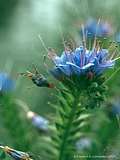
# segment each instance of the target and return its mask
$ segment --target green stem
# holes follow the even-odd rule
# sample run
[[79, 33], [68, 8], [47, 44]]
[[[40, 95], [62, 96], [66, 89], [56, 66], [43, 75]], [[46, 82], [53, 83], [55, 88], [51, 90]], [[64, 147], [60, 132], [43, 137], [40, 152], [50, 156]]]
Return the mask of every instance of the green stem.
[[66, 149], [67, 151], [67, 146], [68, 144], [67, 143], [68, 139], [72, 126], [74, 119], [74, 117], [76, 113], [77, 105], [79, 100], [79, 96], [77, 94], [77, 97], [76, 95], [72, 106], [71, 107], [71, 111], [70, 112], [68, 121], [65, 127], [65, 129], [63, 135], [62, 142], [60, 148], [59, 160], [66, 160], [65, 153]]

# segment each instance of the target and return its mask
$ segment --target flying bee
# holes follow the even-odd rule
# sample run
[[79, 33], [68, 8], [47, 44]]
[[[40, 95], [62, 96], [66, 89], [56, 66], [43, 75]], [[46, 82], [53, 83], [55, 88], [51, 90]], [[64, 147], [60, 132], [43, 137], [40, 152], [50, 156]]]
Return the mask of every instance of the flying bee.
[[54, 88], [54, 84], [50, 83], [49, 82], [42, 74], [41, 75], [35, 66], [34, 67], [34, 72], [27, 71], [24, 73], [20, 73], [20, 75], [27, 77], [32, 80], [32, 81], [35, 85], [39, 87], [43, 87]]
[[23, 152], [16, 150], [13, 149], [7, 146], [2, 146], [1, 144], [0, 148], [7, 154], [11, 156], [11, 158], [13, 158], [15, 160], [32, 160], [29, 155], [28, 153]]

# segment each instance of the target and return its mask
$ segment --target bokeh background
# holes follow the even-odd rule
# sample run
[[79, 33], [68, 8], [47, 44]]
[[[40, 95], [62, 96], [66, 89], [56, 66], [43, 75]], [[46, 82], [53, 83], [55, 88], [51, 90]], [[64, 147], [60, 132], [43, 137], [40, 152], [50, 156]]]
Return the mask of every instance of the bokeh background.
[[[49, 115], [54, 115], [54, 109], [49, 106], [48, 102], [56, 103], [56, 98], [53, 93], [57, 92], [46, 88], [40, 88], [34, 85], [29, 79], [18, 76], [18, 73], [23, 72], [27, 70], [32, 70], [32, 64], [36, 64], [40, 72], [46, 76], [52, 81], [54, 81], [51, 75], [48, 75], [47, 71], [43, 63], [43, 56], [47, 54], [40, 41], [38, 35], [40, 35], [44, 41], [47, 47], [55, 48], [58, 54], [63, 50], [62, 37], [63, 34], [66, 39], [71, 36], [78, 42], [80, 41], [80, 33], [79, 35], [80, 24], [84, 22], [91, 17], [95, 18], [99, 18], [106, 19], [111, 23], [115, 32], [119, 32], [120, 28], [120, 8], [119, 10], [120, 0], [100, 0], [102, 1], [94, 0], [26, 0], [0, 0], [0, 72], [6, 72], [11, 75], [12, 78], [16, 80], [16, 88], [10, 97], [5, 98], [1, 99], [0, 114], [0, 143], [11, 146], [18, 149], [31, 152], [33, 154], [39, 157], [41, 153], [40, 148], [41, 143], [39, 138], [40, 136], [39, 134], [31, 124], [27, 121], [24, 113], [19, 105], [13, 103], [10, 99], [18, 99], [24, 102], [29, 106], [31, 110], [49, 119]], [[109, 152], [119, 152], [119, 125], [120, 121], [115, 117], [111, 123], [105, 113], [101, 114], [98, 112], [94, 120], [96, 120], [96, 126], [99, 124], [98, 130], [95, 130], [99, 138], [99, 134], [102, 142], [111, 146]], [[108, 95], [111, 97], [107, 100], [116, 98], [119, 99], [120, 92], [120, 88], [119, 73], [109, 82], [109, 91]], [[106, 142], [105, 139], [108, 139], [113, 142]], [[110, 40], [114, 39], [114, 33], [113, 35]], [[113, 141], [111, 139], [110, 134], [112, 135]], [[52, 64], [48, 62], [49, 66]], [[119, 68], [119, 62], [117, 66]], [[110, 105], [108, 102], [108, 106]], [[113, 135], [111, 134], [113, 131]]]

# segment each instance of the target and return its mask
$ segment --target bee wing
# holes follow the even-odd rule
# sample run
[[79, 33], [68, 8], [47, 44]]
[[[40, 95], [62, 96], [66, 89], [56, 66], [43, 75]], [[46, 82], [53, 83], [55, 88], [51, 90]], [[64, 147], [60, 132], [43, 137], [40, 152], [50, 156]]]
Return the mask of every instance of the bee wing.
[[36, 66], [34, 65], [36, 64], [32, 64], [34, 71], [35, 74], [39, 74], [39, 72]]

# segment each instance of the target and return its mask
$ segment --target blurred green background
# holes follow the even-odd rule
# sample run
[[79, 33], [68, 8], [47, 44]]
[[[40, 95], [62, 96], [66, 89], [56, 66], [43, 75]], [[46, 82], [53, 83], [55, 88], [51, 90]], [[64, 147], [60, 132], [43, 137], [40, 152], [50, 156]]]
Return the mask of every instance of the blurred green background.
[[[55, 102], [56, 100], [52, 93], [56, 92], [49, 89], [36, 87], [32, 82], [27, 79], [22, 77], [18, 77], [18, 73], [23, 72], [27, 70], [32, 70], [32, 64], [36, 64], [38, 67], [40, 72], [47, 76], [51, 81], [53, 80], [52, 76], [48, 75], [46, 70], [43, 64], [43, 56], [46, 52], [41, 43], [38, 37], [39, 33], [41, 35], [47, 47], [55, 48], [59, 55], [63, 48], [61, 30], [66, 40], [67, 36], [71, 36], [77, 40], [80, 41], [79, 32], [79, 24], [86, 21], [89, 17], [108, 19], [112, 24], [115, 31], [120, 29], [120, 8], [119, 10], [120, 0], [100, 0], [102, 1], [94, 0], [0, 0], [0, 72], [7, 72], [15, 79], [17, 84], [16, 89], [12, 96], [16, 98], [20, 99], [27, 103], [30, 109], [38, 113], [38, 114], [46, 116], [49, 112], [51, 115], [54, 111], [48, 104], [48, 102]], [[24, 133], [25, 137], [21, 142], [22, 136], [20, 138], [20, 134], [24, 131], [16, 132], [17, 128], [19, 128], [19, 124], [14, 124], [15, 115], [20, 109], [12, 111], [12, 107], [11, 103], [8, 108], [8, 112], [12, 112], [10, 116], [7, 115], [7, 107], [6, 112], [1, 109], [0, 108], [0, 112], [4, 114], [9, 119], [8, 122], [3, 123], [4, 115], [1, 121], [0, 142], [11, 145], [19, 149], [29, 150], [36, 153], [39, 152], [39, 148], [38, 133], [30, 126], [28, 127], [26, 122], [24, 116], [20, 117], [22, 120], [23, 126], [23, 130], [26, 128], [26, 131], [31, 132], [32, 129], [33, 134], [29, 134]], [[119, 73], [110, 84], [110, 90], [109, 94], [113, 97], [113, 94], [119, 94]], [[8, 130], [10, 124], [11, 122], [11, 129], [13, 133], [12, 137]], [[37, 135], [36, 141], [33, 141], [33, 135]], [[14, 137], [16, 138], [19, 137], [15, 142]], [[14, 106], [15, 108], [20, 106]], [[30, 145], [29, 147], [26, 145]]]

